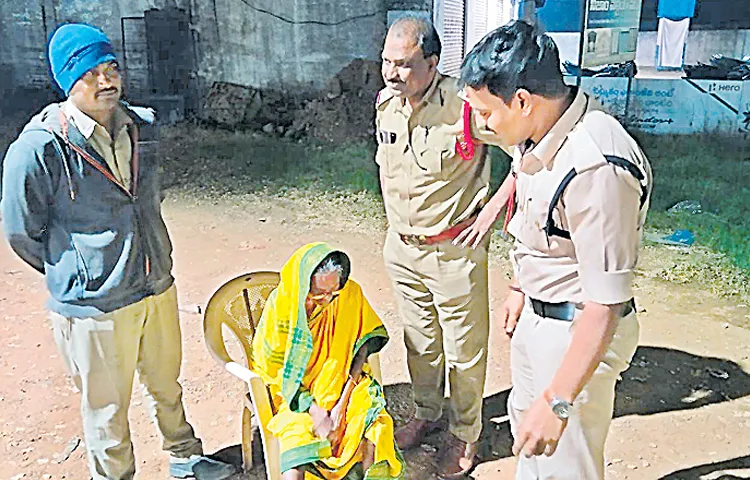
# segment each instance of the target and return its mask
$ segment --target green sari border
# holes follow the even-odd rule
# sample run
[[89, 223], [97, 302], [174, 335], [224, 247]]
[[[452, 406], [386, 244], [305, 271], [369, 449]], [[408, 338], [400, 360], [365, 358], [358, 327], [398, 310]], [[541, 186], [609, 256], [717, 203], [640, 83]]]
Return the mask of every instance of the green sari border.
[[356, 342], [353, 351], [354, 356], [360, 349], [360, 348], [370, 340], [375, 338], [384, 340], [384, 341], [375, 343], [376, 348], [372, 351], [368, 351], [368, 354], [371, 355], [380, 351], [385, 346], [389, 339], [389, 336], [385, 327], [381, 325], [382, 326], [377, 327], [370, 332], [366, 334]]
[[386, 402], [382, 386], [373, 378], [371, 378], [371, 382], [368, 388], [368, 393], [370, 397], [371, 404], [366, 413], [364, 425], [365, 432], [369, 429], [377, 418], [377, 417], [385, 408]]
[[330, 442], [326, 439], [309, 444], [296, 447], [281, 453], [281, 467], [280, 469], [282, 473], [302, 466], [316, 462], [324, 458], [330, 457], [332, 454]]
[[399, 461], [401, 465], [401, 471], [399, 475], [395, 477], [390, 476], [390, 468], [388, 462], [384, 460], [371, 465], [369, 469], [365, 473], [364, 480], [402, 480], [406, 478], [406, 464], [401, 452], [396, 446], [396, 455], [397, 461]]
[[298, 413], [305, 410], [300, 409], [298, 405], [292, 405], [303, 379], [305, 371], [313, 350], [313, 339], [306, 320], [305, 301], [310, 289], [310, 278], [315, 268], [330, 254], [337, 251], [325, 243], [320, 243], [311, 247], [303, 256], [300, 261], [298, 283], [297, 300], [298, 306], [297, 317], [287, 342], [286, 351], [287, 355], [284, 361], [281, 392], [283, 397], [292, 410]]

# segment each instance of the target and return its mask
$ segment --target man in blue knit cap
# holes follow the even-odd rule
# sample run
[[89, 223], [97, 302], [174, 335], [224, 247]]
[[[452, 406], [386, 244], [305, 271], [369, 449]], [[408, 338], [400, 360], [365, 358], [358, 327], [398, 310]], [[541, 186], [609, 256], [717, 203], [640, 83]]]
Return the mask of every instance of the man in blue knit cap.
[[57, 347], [82, 395], [81, 411], [91, 476], [96, 480], [122, 480], [134, 478], [135, 464], [128, 423], [128, 412], [135, 370], [145, 386], [145, 398], [163, 436], [163, 448], [170, 452], [170, 474], [177, 478], [222, 479], [234, 474], [234, 467], [203, 456], [202, 444], [185, 418], [179, 376], [181, 361], [181, 337], [171, 258], [171, 243], [161, 213], [157, 158], [144, 148], [150, 142], [142, 142], [155, 119], [150, 109], [133, 107], [121, 102], [121, 77], [111, 43], [101, 30], [84, 24], [64, 24], [53, 34], [49, 44], [49, 57], [53, 78], [68, 100], [50, 105], [33, 118], [10, 147], [4, 161], [0, 207], [3, 230], [13, 250], [32, 267], [45, 275], [50, 297], [48, 302]]

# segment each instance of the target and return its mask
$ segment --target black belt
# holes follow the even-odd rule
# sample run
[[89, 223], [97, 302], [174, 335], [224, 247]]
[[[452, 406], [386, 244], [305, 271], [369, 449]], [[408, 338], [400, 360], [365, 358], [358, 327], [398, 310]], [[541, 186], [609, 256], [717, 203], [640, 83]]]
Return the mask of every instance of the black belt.
[[[534, 299], [530, 299], [533, 310], [535, 314], [541, 317], [565, 321], [573, 321], [577, 310], [583, 308], [583, 305], [570, 302], [552, 303], [542, 301]], [[621, 318], [630, 315], [635, 309], [635, 303], [633, 298], [623, 305], [620, 315]]]

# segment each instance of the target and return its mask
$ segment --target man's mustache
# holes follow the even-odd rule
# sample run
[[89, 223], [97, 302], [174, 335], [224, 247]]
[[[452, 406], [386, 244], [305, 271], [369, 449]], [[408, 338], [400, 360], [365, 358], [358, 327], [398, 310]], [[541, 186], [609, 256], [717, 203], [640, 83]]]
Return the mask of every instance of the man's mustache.
[[96, 99], [97, 98], [101, 95], [113, 93], [117, 93], [120, 91], [115, 87], [111, 87], [98, 91], [95, 95]]

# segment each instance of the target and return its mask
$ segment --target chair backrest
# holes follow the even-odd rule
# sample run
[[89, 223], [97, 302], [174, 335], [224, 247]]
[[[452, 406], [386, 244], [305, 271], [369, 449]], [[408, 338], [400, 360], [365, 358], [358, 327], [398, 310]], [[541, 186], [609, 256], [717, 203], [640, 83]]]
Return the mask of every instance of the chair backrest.
[[244, 350], [245, 362], [237, 362], [250, 368], [249, 361], [251, 357], [252, 342], [262, 311], [271, 292], [277, 287], [280, 280], [279, 272], [261, 271], [241, 275], [227, 282], [216, 291], [207, 304], [204, 316], [204, 333], [209, 351], [216, 360], [222, 363], [233, 361], [226, 350], [222, 328], [223, 324], [235, 335]]

